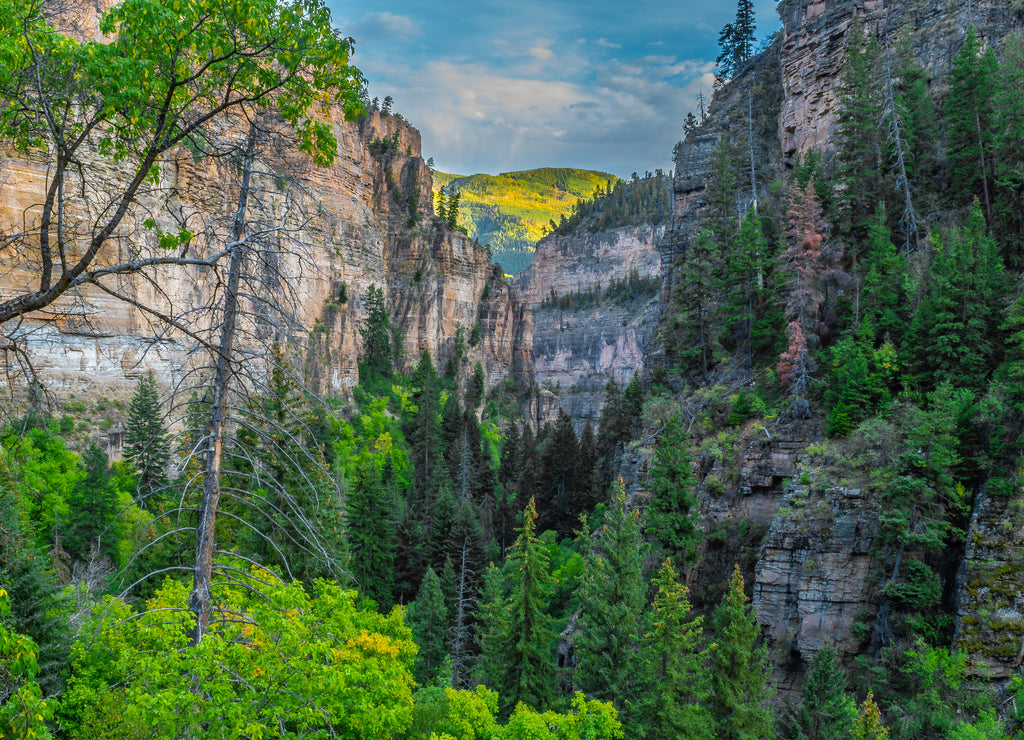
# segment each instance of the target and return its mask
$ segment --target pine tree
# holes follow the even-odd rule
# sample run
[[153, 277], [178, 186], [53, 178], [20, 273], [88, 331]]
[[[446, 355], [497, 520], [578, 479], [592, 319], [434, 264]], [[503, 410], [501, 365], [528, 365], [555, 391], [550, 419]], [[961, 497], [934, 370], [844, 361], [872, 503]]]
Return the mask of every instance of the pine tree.
[[664, 552], [684, 567], [695, 562], [700, 535], [698, 527], [698, 500], [696, 494], [696, 482], [692, 469], [688, 438], [678, 415], [674, 415], [667, 422], [655, 447], [655, 456], [650, 468], [649, 488], [651, 497], [647, 510], [647, 534], [654, 537]]
[[887, 337], [895, 343], [899, 343], [905, 331], [908, 315], [904, 290], [907, 274], [907, 260], [900, 256], [891, 240], [887, 225], [884, 206], [880, 203], [869, 226], [867, 253], [865, 259], [865, 273], [859, 301], [864, 321], [870, 324], [878, 337]]
[[1001, 360], [1003, 349], [1001, 325], [1003, 309], [1006, 303], [1006, 287], [1003, 266], [994, 240], [987, 232], [984, 217], [977, 201], [963, 229], [955, 229], [945, 238], [935, 237], [935, 255], [929, 276], [929, 285], [915, 315], [906, 346], [907, 362], [918, 380], [934, 387], [944, 381], [960, 386], [980, 387]]
[[996, 150], [994, 231], [1008, 266], [1018, 271], [1024, 268], [1024, 40], [1018, 35], [1011, 35], [1004, 43], [996, 88], [997, 137], [995, 141]]
[[830, 407], [826, 419], [826, 432], [831, 436], [846, 436], [870, 411], [868, 363], [861, 346], [852, 337], [844, 337], [831, 348], [831, 380], [826, 391], [826, 401]]
[[614, 499], [606, 510], [601, 525], [592, 537], [596, 544], [585, 556], [579, 591], [579, 612], [574, 643], [578, 666], [575, 673], [575, 682], [590, 697], [604, 701], [614, 701], [620, 710], [620, 716], [632, 715], [631, 701], [638, 689], [639, 670], [640, 620], [645, 599], [646, 588], [642, 576], [643, 556], [638, 511], [628, 509], [624, 488], [620, 479]]
[[66, 522], [63, 527], [62, 546], [73, 557], [80, 560], [88, 560], [92, 548], [96, 547], [99, 554], [115, 561], [117, 554], [117, 533], [112, 526], [118, 513], [117, 495], [112, 483], [106, 453], [94, 442], [88, 447], [83, 455], [82, 462], [85, 469], [85, 477], [76, 483], [67, 501], [68, 511]]
[[869, 691], [868, 695], [861, 706], [860, 711], [850, 735], [853, 740], [886, 740], [889, 736], [889, 730], [882, 723], [879, 709], [874, 700], [873, 692]]
[[983, 52], [975, 30], [972, 25], [968, 30], [963, 46], [954, 60], [950, 75], [949, 92], [945, 102], [945, 113], [948, 125], [948, 141], [947, 152], [953, 189], [962, 204], [967, 205], [975, 198], [980, 198], [989, 222], [992, 218], [991, 182], [995, 141], [994, 101], [996, 90], [997, 65], [992, 47]]
[[710, 666], [712, 687], [711, 698], [711, 711], [716, 724], [716, 737], [726, 740], [751, 740], [773, 737], [772, 713], [768, 703], [772, 692], [768, 684], [770, 666], [766, 647], [758, 646], [759, 628], [752, 611], [747, 605], [742, 575], [737, 564], [730, 582], [730, 586], [721, 603], [712, 616], [711, 624], [715, 645], [711, 651]]
[[721, 70], [720, 78], [732, 78], [741, 64], [751, 56], [754, 48], [755, 24], [752, 0], [739, 0], [737, 7], [737, 13], [735, 21], [726, 25], [721, 31], [719, 41], [721, 52], [716, 60]]
[[444, 476], [438, 473], [444, 469], [444, 447], [441, 422], [441, 385], [428, 353], [425, 349], [411, 379], [416, 389], [412, 398], [417, 410], [415, 416], [406, 430], [406, 436], [411, 448], [411, 457], [416, 473], [416, 490], [421, 494], [424, 514], [429, 516], [434, 498]]
[[417, 683], [428, 686], [437, 679], [439, 670], [443, 668], [447, 654], [444, 637], [448, 624], [448, 614], [438, 575], [431, 566], [427, 568], [415, 600], [408, 608], [406, 620], [413, 633], [413, 637], [418, 649], [413, 672]]
[[554, 677], [554, 635], [551, 618], [547, 613], [552, 587], [552, 578], [548, 571], [548, 553], [535, 532], [537, 517], [535, 503], [531, 500], [524, 511], [523, 524], [509, 553], [504, 570], [510, 582], [509, 594], [500, 610], [491, 602], [487, 638], [482, 642], [493, 688], [499, 692], [502, 715], [507, 717], [518, 703], [522, 702], [539, 711], [545, 710], [550, 704]]
[[555, 530], [559, 539], [571, 537], [581, 509], [575, 496], [577, 473], [574, 463], [578, 454], [578, 441], [571, 418], [562, 410], [544, 450], [541, 465], [541, 495], [537, 500], [538, 526], [541, 531], [549, 529]]
[[686, 738], [694, 740], [715, 738], [715, 728], [708, 706], [711, 690], [710, 678], [705, 666], [712, 648], [705, 644], [702, 629], [703, 617], [689, 618], [690, 607], [687, 588], [679, 580], [671, 559], [666, 559], [653, 582], [655, 593], [654, 600], [645, 617], [641, 665], [644, 683], [638, 702], [638, 722], [647, 738]]
[[819, 312], [824, 299], [821, 283], [823, 266], [822, 246], [824, 241], [822, 216], [812, 182], [805, 190], [794, 186], [790, 194], [787, 218], [789, 225], [787, 240], [788, 246], [779, 259], [779, 271], [786, 277], [785, 312], [788, 323], [786, 333], [789, 340], [787, 349], [780, 358], [778, 369], [780, 380], [785, 385], [789, 385], [793, 394], [798, 397], [806, 393], [813, 372], [816, 368], [810, 352], [818, 345]]
[[719, 273], [718, 258], [720, 250], [709, 230], [703, 229], [689, 246], [676, 273], [677, 279], [672, 291], [672, 299], [666, 321], [666, 332], [670, 340], [669, 351], [676, 356], [683, 367], [691, 368], [706, 375], [714, 365], [714, 351], [717, 344], [717, 333], [714, 321], [716, 300], [715, 281], [708, 278]]
[[152, 500], [168, 483], [167, 469], [170, 459], [169, 437], [163, 419], [155, 377], [152, 371], [148, 371], [141, 376], [129, 405], [125, 431], [124, 458], [138, 475], [137, 488], [139, 500], [144, 503], [156, 503]]
[[372, 283], [367, 290], [365, 301], [366, 320], [361, 333], [363, 341], [364, 361], [369, 371], [380, 377], [388, 378], [392, 375], [393, 363], [392, 330], [383, 292]]
[[394, 548], [393, 496], [388, 489], [376, 464], [371, 461], [361, 466], [350, 486], [346, 507], [352, 572], [360, 592], [364, 596], [375, 600], [385, 610], [393, 604]]
[[880, 126], [883, 113], [882, 96], [877, 84], [882, 77], [880, 66], [881, 50], [876, 38], [866, 38], [859, 24], [855, 22], [848, 35], [849, 43], [848, 55], [838, 96], [840, 110], [837, 125], [839, 145], [837, 149], [838, 166], [837, 187], [837, 231], [853, 245], [860, 243], [865, 225], [874, 212], [876, 205], [890, 195], [891, 190], [883, 186], [883, 180], [888, 169], [883, 160], [885, 138]]
[[724, 343], [728, 348], [745, 349], [752, 360], [757, 352], [767, 349], [774, 343], [778, 330], [772, 316], [772, 303], [771, 268], [774, 258], [771, 246], [765, 235], [763, 221], [753, 208], [747, 214], [741, 223], [738, 237], [729, 258], [722, 282], [725, 294], [725, 303], [721, 311], [724, 318]]
[[835, 649], [825, 644], [812, 658], [801, 694], [801, 703], [799, 707], [787, 706], [782, 713], [779, 721], [778, 736], [783, 740], [846, 740], [853, 730], [857, 712], [853, 699], [846, 695], [846, 680], [841, 667], [838, 663]]

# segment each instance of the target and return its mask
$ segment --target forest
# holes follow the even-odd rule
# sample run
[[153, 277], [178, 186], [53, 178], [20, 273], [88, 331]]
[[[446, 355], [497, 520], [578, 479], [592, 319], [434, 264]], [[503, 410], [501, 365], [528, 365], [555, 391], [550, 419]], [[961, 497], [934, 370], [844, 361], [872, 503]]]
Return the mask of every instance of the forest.
[[[164, 397], [153, 373], [142, 374], [129, 404], [93, 397], [46, 404], [40, 395], [5, 418], [0, 440], [0, 738], [238, 737], [355, 738], [1008, 738], [1024, 729], [1024, 681], [989, 683], [968, 657], [985, 628], [1002, 636], [992, 649], [1013, 660], [1024, 624], [1010, 613], [980, 613], [956, 636], [956, 580], [975, 503], [982, 496], [1008, 500], [1008, 530], [1020, 530], [1024, 416], [1024, 40], [1010, 36], [997, 52], [969, 30], [942, 95], [936, 98], [906, 45], [884, 46], [855, 30], [841, 89], [836, 154], [811, 151], [778, 174], [751, 160], [750, 125], [731, 128], [715, 148], [703, 226], [676, 261], [660, 334], [661, 357], [623, 387], [608, 383], [601, 415], [578, 428], [565, 412], [548, 424], [528, 424], [518, 403], [537, 389], [513, 375], [490, 388], [461, 326], [446, 356], [406, 359], [383, 289], [375, 285], [336, 302], [364, 301], [359, 382], [349, 397], [320, 397], [308, 390], [305, 355], [275, 340], [259, 358], [233, 350], [232, 321], [264, 340], [272, 307], [241, 311], [276, 265], [267, 258], [247, 272], [246, 214], [272, 204], [280, 172], [259, 173], [259, 116], [227, 156], [238, 179], [227, 202], [239, 205], [226, 262], [231, 266], [211, 322], [196, 332], [207, 360], [184, 396]], [[878, 607], [855, 622], [856, 657], [823, 647], [801, 668], [801, 690], [776, 687], [772, 671], [795, 658], [772, 651], [750, 606], [752, 560], [765, 534], [747, 519], [705, 531], [701, 506], [724, 501], [743, 433], [770, 434], [782, 420], [818, 420], [823, 431], [793, 486], [831, 483], [861, 490], [879, 505], [873, 546]], [[153, 180], [158, 147], [208, 145], [193, 124], [224, 79], [161, 110], [135, 84], [149, 65], [101, 64], [95, 46], [80, 55], [51, 29], [36, 36], [59, 61], [57, 83], [118, 73], [103, 89], [142, 103], [114, 110], [97, 104], [89, 130], [123, 121], [98, 150], [138, 168], [132, 188]], [[328, 163], [334, 141], [311, 113], [321, 88], [350, 90], [343, 101], [357, 117], [359, 80], [341, 43], [297, 74], [290, 45], [257, 69], [247, 51], [230, 74], [246, 87], [241, 106], [284, 88], [281, 116], [303, 151]], [[669, 180], [661, 172], [606, 190], [554, 227], [561, 234], [670, 218]], [[548, 296], [549, 307], [567, 310], [648, 295], [656, 287], [632, 275], [590, 292]], [[44, 118], [12, 105], [0, 117], [23, 150], [39, 146]], [[168, 261], [197, 260], [199, 234], [150, 226]], [[124, 425], [123, 460], [114, 463], [86, 432], [95, 414]], [[103, 277], [88, 261], [22, 301], [44, 303], [62, 284]], [[976, 589], [1013, 596], [1013, 564], [977, 575]], [[688, 578], [714, 552], [729, 560], [713, 584]], [[231, 27], [245, 29], [262, 55], [260, 6]], [[806, 518], [805, 503], [793, 497], [778, 518]], [[182, 0], [201, 31], [209, 8]], [[231, 390], [228, 365], [256, 382]], [[182, 60], [169, 51], [161, 67], [177, 75]], [[2, 96], [26, 79], [3, 72]], [[28, 55], [4, 33], [0, 52]], [[59, 267], [44, 237], [46, 269]], [[4, 301], [0, 322], [22, 310]], [[199, 31], [187, 43], [219, 45]], [[627, 471], [629, 456], [644, 457], [646, 465]], [[0, 14], [0, 31], [18, 25]]]

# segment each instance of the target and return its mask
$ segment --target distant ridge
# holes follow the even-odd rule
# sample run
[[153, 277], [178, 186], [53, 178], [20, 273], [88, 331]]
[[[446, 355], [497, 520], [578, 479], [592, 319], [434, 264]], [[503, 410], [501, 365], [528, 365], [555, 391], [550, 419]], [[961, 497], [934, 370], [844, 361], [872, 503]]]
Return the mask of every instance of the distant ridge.
[[562, 216], [569, 216], [576, 201], [591, 199], [598, 189], [602, 191], [618, 182], [620, 178], [605, 172], [568, 168], [540, 168], [494, 175], [478, 174], [466, 176], [434, 171], [433, 178], [435, 196], [442, 187], [453, 185], [461, 194], [459, 225], [466, 227], [470, 236], [491, 247], [493, 258], [508, 274], [515, 274], [532, 263], [535, 244], [550, 228], [550, 220], [559, 223]]

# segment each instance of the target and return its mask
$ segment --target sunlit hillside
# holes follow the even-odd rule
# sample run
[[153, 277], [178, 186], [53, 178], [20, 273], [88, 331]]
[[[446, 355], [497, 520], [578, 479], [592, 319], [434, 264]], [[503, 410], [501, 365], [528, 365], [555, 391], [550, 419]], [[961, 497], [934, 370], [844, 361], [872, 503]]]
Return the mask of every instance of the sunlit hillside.
[[509, 274], [514, 274], [532, 263], [535, 243], [549, 230], [551, 221], [558, 223], [563, 215], [568, 216], [578, 199], [591, 198], [598, 189], [603, 190], [619, 179], [613, 175], [602, 172], [565, 168], [542, 168], [533, 170], [505, 173], [496, 176], [483, 174], [464, 176], [434, 171], [433, 183], [435, 194], [443, 187], [451, 185], [461, 193], [459, 224], [467, 228], [469, 235], [491, 246], [494, 260]]

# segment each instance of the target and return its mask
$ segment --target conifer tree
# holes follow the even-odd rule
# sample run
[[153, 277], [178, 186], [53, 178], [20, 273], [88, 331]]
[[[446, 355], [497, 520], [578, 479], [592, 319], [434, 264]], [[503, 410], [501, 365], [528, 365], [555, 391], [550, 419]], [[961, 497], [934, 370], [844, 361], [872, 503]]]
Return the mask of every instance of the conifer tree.
[[654, 460], [650, 468], [649, 486], [651, 497], [647, 510], [647, 534], [654, 538], [666, 554], [685, 567], [693, 563], [696, 558], [700, 535], [698, 527], [698, 500], [696, 494], [696, 481], [692, 470], [691, 457], [688, 451], [689, 440], [677, 413], [670, 418], [656, 444]]
[[768, 684], [770, 669], [766, 646], [758, 646], [759, 628], [752, 611], [747, 605], [742, 575], [737, 565], [731, 578], [729, 589], [712, 617], [711, 623], [715, 644], [710, 656], [711, 690], [711, 710], [716, 726], [716, 737], [728, 740], [751, 740], [773, 737], [772, 713], [768, 702], [772, 693]]
[[350, 486], [346, 507], [348, 529], [350, 540], [351, 568], [361, 595], [377, 601], [382, 608], [387, 609], [393, 604], [394, 546], [393, 497], [375, 463], [371, 461], [361, 466]]
[[863, 235], [864, 226], [873, 213], [877, 204], [890, 194], [890, 190], [883, 187], [883, 179], [888, 169], [883, 160], [885, 138], [880, 126], [883, 113], [882, 96], [877, 84], [882, 77], [880, 66], [881, 50], [875, 37], [866, 38], [859, 24], [855, 21], [848, 34], [849, 42], [848, 55], [838, 96], [840, 107], [837, 128], [840, 145], [837, 149], [838, 166], [837, 181], [837, 231], [853, 245], [858, 244]]
[[585, 556], [579, 591], [579, 612], [574, 643], [578, 666], [575, 673], [575, 682], [588, 696], [604, 701], [614, 701], [620, 710], [620, 716], [632, 714], [630, 704], [638, 689], [639, 669], [640, 623], [646, 591], [642, 575], [643, 556], [638, 511], [629, 510], [623, 485], [620, 478], [613, 500], [606, 510], [602, 523], [592, 537], [596, 544]]
[[671, 341], [671, 351], [684, 367], [692, 368], [706, 375], [714, 365], [714, 349], [717, 343], [717, 334], [714, 323], [716, 299], [715, 281], [708, 278], [719, 273], [718, 258], [720, 250], [709, 230], [703, 229], [687, 249], [677, 273], [678, 279], [674, 286], [669, 315], [666, 319], [666, 329]]
[[887, 225], [884, 206], [879, 203], [873, 220], [869, 223], [867, 253], [865, 259], [865, 273], [859, 301], [863, 318], [870, 325], [876, 336], [889, 339], [895, 343], [899, 343], [905, 331], [907, 319], [906, 303], [904, 289], [907, 273], [906, 259], [900, 256], [891, 240]]
[[392, 329], [383, 291], [372, 283], [368, 288], [365, 299], [366, 321], [361, 333], [363, 339], [364, 361], [371, 372], [381, 377], [387, 378], [391, 376], [393, 365]]
[[91, 548], [96, 547], [99, 554], [116, 561], [117, 553], [117, 534], [112, 526], [118, 512], [117, 496], [112, 483], [106, 453], [94, 442], [85, 451], [82, 460], [86, 476], [76, 483], [67, 501], [68, 513], [66, 523], [63, 528], [62, 547], [76, 559], [87, 560], [90, 556]]
[[801, 694], [801, 702], [799, 708], [788, 704], [781, 714], [778, 731], [780, 740], [845, 740], [850, 736], [858, 713], [853, 699], [846, 695], [846, 680], [841, 667], [838, 663], [835, 649], [826, 645], [821, 647], [811, 660]]
[[988, 221], [992, 220], [991, 180], [995, 143], [994, 124], [994, 105], [997, 65], [994, 52], [990, 46], [984, 53], [975, 30], [972, 25], [968, 30], [963, 46], [953, 62], [949, 84], [949, 93], [945, 102], [945, 113], [948, 124], [948, 141], [947, 152], [953, 189], [962, 204], [967, 205], [975, 198], [980, 198]]
[[715, 726], [708, 708], [711, 690], [710, 676], [704, 666], [713, 647], [705, 644], [702, 629], [703, 617], [689, 618], [690, 607], [687, 588], [680, 581], [670, 558], [666, 559], [653, 582], [655, 593], [654, 600], [645, 617], [641, 666], [644, 684], [638, 702], [637, 720], [644, 732], [643, 736], [651, 738], [685, 738], [695, 740], [715, 738]]
[[772, 319], [772, 306], [771, 267], [774, 257], [770, 244], [765, 235], [763, 220], [752, 208], [741, 222], [738, 237], [728, 259], [728, 264], [723, 277], [726, 300], [722, 312], [725, 319], [725, 335], [728, 339], [728, 347], [745, 348], [752, 362], [756, 352], [770, 348], [778, 332], [778, 327]]
[[788, 323], [786, 333], [789, 340], [786, 350], [780, 358], [778, 365], [779, 378], [783, 385], [788, 385], [795, 396], [804, 396], [816, 367], [810, 352], [817, 347], [819, 314], [824, 298], [821, 285], [823, 232], [822, 216], [812, 182], [805, 190], [795, 186], [791, 191], [787, 213], [789, 225], [787, 240], [788, 246], [779, 259], [779, 270], [786, 278], [785, 312]]
[[415, 600], [408, 608], [406, 620], [413, 633], [414, 640], [418, 648], [414, 668], [414, 675], [418, 684], [425, 685], [433, 683], [444, 665], [447, 654], [444, 637], [448, 622], [448, 614], [441, 588], [439, 577], [432, 567], [427, 568]]
[[170, 459], [169, 437], [163, 419], [155, 377], [152, 371], [148, 371], [141, 376], [129, 405], [125, 429], [124, 458], [138, 475], [137, 486], [139, 500], [145, 503], [162, 490], [168, 483], [167, 469]]
[[858, 715], [850, 734], [852, 740], [887, 740], [889, 736], [889, 729], [882, 724], [880, 711], [873, 697], [874, 692], [870, 691], [862, 704]]
[[719, 65], [722, 78], [732, 78], [740, 65], [752, 55], [754, 46], [755, 23], [752, 0], [739, 0], [737, 7], [737, 12], [735, 21], [726, 25], [721, 31], [719, 41], [721, 52], [716, 61]]
[[944, 381], [960, 386], [979, 387], [1000, 362], [1003, 349], [1001, 325], [1006, 298], [1005, 276], [997, 245], [988, 233], [980, 207], [976, 202], [963, 228], [954, 230], [946, 237], [934, 236], [936, 247], [926, 292], [915, 315], [908, 340], [907, 364], [911, 366], [917, 379], [933, 387]]
[[439, 473], [444, 470], [444, 447], [441, 422], [440, 391], [440, 380], [434, 368], [428, 351], [424, 350], [412, 378], [413, 384], [417, 389], [412, 398], [416, 406], [416, 414], [405, 434], [411, 448], [411, 456], [416, 472], [416, 488], [422, 498], [424, 515], [428, 516], [443, 476]]
[[483, 606], [484, 634], [482, 638], [483, 660], [491, 687], [498, 691], [501, 702], [501, 714], [507, 717], [519, 702], [542, 712], [550, 704], [554, 679], [554, 635], [551, 617], [547, 614], [552, 587], [552, 578], [548, 571], [548, 553], [536, 533], [536, 508], [532, 498], [524, 511], [522, 526], [507, 558], [504, 573], [510, 585], [505, 597], [493, 569], [485, 582], [486, 599]]
[[996, 108], [997, 124], [995, 186], [995, 232], [1007, 265], [1017, 270], [1024, 268], [1024, 40], [1018, 35], [1011, 35], [1004, 43], [996, 88]]

